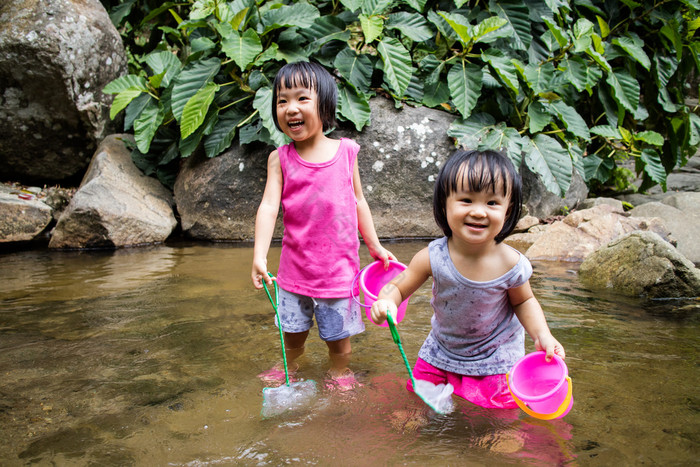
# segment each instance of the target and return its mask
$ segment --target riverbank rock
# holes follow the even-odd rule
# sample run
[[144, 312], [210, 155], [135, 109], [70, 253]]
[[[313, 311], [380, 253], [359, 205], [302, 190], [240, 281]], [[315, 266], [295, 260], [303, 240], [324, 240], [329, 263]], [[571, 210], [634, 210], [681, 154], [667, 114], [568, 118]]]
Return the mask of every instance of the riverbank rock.
[[35, 193], [13, 189], [6, 185], [0, 185], [0, 243], [21, 242], [33, 241], [47, 228], [52, 221], [52, 208], [37, 198]]
[[109, 117], [109, 106], [113, 98], [100, 91], [109, 82], [126, 72], [126, 55], [119, 35], [99, 0], [4, 0], [0, 5], [0, 135], [0, 171], [4, 179], [39, 184], [62, 182], [77, 183], [83, 174], [98, 143], [114, 129]]
[[[189, 157], [182, 166], [174, 186], [174, 198], [181, 221], [181, 227], [184, 234], [192, 238], [216, 241], [251, 241], [254, 236], [255, 217], [265, 184], [267, 159], [272, 148], [262, 145], [253, 145], [243, 146], [235, 145], [218, 157], [209, 159], [200, 155]], [[281, 236], [282, 223], [278, 222], [276, 236]]]
[[698, 240], [698, 232], [700, 232], [700, 193], [677, 193], [665, 197], [660, 200], [642, 204], [631, 210], [630, 214], [634, 217], [653, 217], [660, 218], [669, 229], [677, 242], [676, 247], [678, 251], [695, 264], [700, 264], [700, 244]]
[[83, 181], [58, 221], [49, 243], [50, 248], [70, 249], [79, 248], [109, 248], [158, 243], [167, 239], [177, 224], [173, 211], [172, 194], [155, 179], [144, 175], [132, 162], [130, 152], [125, 146], [123, 140], [129, 135], [111, 135], [101, 143], [92, 160]]
[[542, 229], [537, 226], [534, 233], [516, 234], [506, 240], [509, 244], [519, 242], [520, 245], [527, 245], [527, 236], [531, 237], [532, 241], [525, 253], [530, 260], [582, 261], [590, 254], [609, 242], [622, 235], [635, 231], [652, 231], [658, 234], [667, 241], [674, 242], [671, 232], [659, 218], [633, 217], [628, 215], [619, 207], [604, 203], [600, 203], [592, 208], [576, 211]]
[[653, 232], [644, 231], [626, 234], [591, 254], [583, 261], [579, 270], [580, 280], [588, 287], [600, 289], [609, 289], [628, 296], [645, 296], [651, 298], [667, 298], [696, 297], [700, 296], [700, 271], [686, 258], [682, 255], [669, 243]]

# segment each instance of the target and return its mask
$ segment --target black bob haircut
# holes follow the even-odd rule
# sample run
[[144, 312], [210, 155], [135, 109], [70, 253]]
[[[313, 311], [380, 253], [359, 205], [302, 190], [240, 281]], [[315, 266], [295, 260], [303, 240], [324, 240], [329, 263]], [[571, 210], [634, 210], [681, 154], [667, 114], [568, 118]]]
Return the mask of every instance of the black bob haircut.
[[336, 126], [337, 87], [334, 78], [324, 67], [314, 62], [300, 61], [284, 65], [278, 72], [273, 83], [272, 106], [272, 114], [274, 123], [278, 130], [282, 131], [277, 118], [276, 106], [279, 92], [282, 87], [289, 88], [298, 86], [315, 90], [318, 97], [318, 113], [323, 125], [323, 132], [327, 131]]
[[510, 195], [509, 204], [503, 228], [495, 238], [496, 243], [500, 243], [512, 232], [520, 217], [522, 198], [522, 183], [521, 178], [510, 159], [503, 153], [491, 150], [481, 151], [473, 150], [469, 151], [457, 150], [441, 168], [434, 188], [433, 207], [435, 221], [447, 237], [452, 237], [452, 231], [447, 222], [446, 209], [446, 202], [450, 194], [463, 187], [471, 191], [478, 192], [486, 190], [494, 192], [499, 188], [504, 196]]

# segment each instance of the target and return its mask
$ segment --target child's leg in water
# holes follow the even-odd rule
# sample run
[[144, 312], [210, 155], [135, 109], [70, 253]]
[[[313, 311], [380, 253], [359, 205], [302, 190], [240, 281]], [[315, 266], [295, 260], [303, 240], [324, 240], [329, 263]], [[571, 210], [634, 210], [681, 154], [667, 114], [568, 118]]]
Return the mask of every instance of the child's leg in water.
[[352, 371], [348, 366], [352, 352], [350, 338], [347, 337], [337, 341], [326, 341], [329, 351], [329, 355], [331, 366], [328, 372], [328, 375], [334, 385], [338, 386], [340, 390], [350, 390], [358, 384]]
[[[305, 352], [305, 342], [310, 331], [305, 331], [298, 333], [284, 333], [285, 353], [288, 371], [291, 379], [293, 374], [298, 370], [298, 363], [295, 361]], [[266, 383], [281, 383], [285, 382], [285, 376], [283, 362], [279, 362], [268, 370], [257, 376]]]

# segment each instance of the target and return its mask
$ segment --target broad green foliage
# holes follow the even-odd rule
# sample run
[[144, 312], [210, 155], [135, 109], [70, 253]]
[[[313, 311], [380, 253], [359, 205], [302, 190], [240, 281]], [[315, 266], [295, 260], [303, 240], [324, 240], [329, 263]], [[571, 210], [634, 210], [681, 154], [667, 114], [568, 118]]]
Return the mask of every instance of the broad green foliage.
[[658, 184], [665, 188], [667, 173], [686, 162], [700, 143], [700, 116], [684, 101], [688, 94], [696, 94], [700, 72], [700, 3], [696, 0], [665, 1], [531, 0], [478, 1], [374, 0], [295, 1], [289, 0], [190, 0], [179, 3], [150, 0], [102, 0], [123, 36], [130, 58], [131, 73], [110, 83], [103, 91], [115, 95], [110, 117], [124, 113], [125, 130], [135, 132], [134, 159], [144, 171], [171, 185], [179, 159], [200, 150], [213, 158], [232, 145], [257, 141], [276, 146], [287, 140], [273, 125], [271, 83], [277, 70], [287, 62], [312, 59], [324, 65], [338, 79], [338, 119], [351, 123], [359, 132], [371, 121], [369, 98], [379, 93], [390, 96], [398, 104], [421, 105], [453, 112], [457, 118], [448, 133], [464, 147], [505, 149], [514, 162], [538, 173], [549, 190], [563, 196], [577, 170], [594, 190], [610, 185], [625, 189], [623, 161], [633, 157], [636, 172], [643, 176], [642, 190]]

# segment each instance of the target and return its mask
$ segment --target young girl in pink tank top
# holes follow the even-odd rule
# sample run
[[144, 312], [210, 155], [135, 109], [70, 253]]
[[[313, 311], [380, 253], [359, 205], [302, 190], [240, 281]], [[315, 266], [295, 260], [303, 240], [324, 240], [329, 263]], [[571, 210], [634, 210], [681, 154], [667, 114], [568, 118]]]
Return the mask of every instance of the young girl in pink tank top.
[[[324, 133], [335, 126], [337, 90], [333, 77], [320, 65], [309, 62], [295, 62], [280, 68], [273, 84], [272, 114], [276, 127], [293, 141], [273, 151], [268, 158], [266, 186], [256, 217], [254, 254], [251, 277], [255, 288], [262, 289], [263, 281], [272, 286], [267, 267], [267, 257], [280, 205], [282, 206], [284, 230], [279, 268], [276, 279], [281, 293], [278, 305], [289, 367], [293, 372], [299, 366], [294, 362], [304, 351], [304, 346], [315, 317], [321, 339], [327, 343], [330, 358], [329, 385], [343, 389], [351, 388], [357, 383], [348, 365], [351, 352], [350, 337], [364, 331], [360, 307], [351, 297], [352, 281], [360, 267], [358, 229], [372, 257], [386, 263], [397, 258], [380, 244], [367, 202], [363, 195], [357, 161], [359, 145], [350, 139], [333, 140]], [[284, 374], [281, 364], [259, 375], [266, 382], [284, 382]]]

